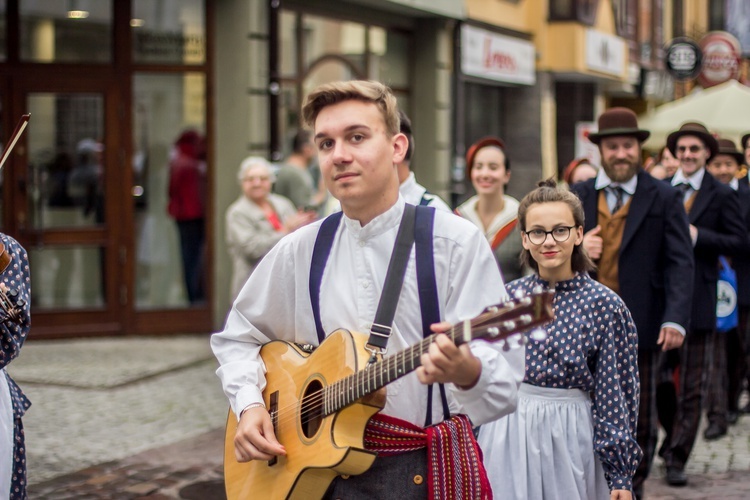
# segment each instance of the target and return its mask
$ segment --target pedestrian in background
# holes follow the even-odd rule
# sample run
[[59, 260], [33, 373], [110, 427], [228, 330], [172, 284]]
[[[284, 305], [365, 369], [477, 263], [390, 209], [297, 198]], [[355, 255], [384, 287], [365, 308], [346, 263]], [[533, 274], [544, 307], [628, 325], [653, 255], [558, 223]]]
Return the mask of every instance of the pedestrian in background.
[[584, 157], [585, 158], [577, 158], [571, 161], [566, 167], [563, 172], [563, 181], [570, 186], [579, 182], [583, 182], [591, 178], [596, 177], [598, 170], [591, 162], [589, 159]]
[[399, 189], [401, 195], [407, 204], [418, 205], [432, 206], [440, 210], [452, 212], [449, 206], [438, 196], [428, 192], [427, 189], [416, 181], [415, 175], [411, 168], [412, 157], [415, 150], [415, 145], [412, 130], [411, 121], [403, 111], [399, 109], [400, 128], [400, 132], [404, 134], [409, 142], [408, 148], [403, 160], [397, 166], [398, 175], [400, 184]]
[[597, 270], [591, 273], [592, 277], [620, 295], [631, 312], [638, 331], [638, 367], [640, 375], [640, 400], [637, 431], [637, 440], [644, 457], [634, 477], [634, 492], [639, 498], [651, 467], [658, 437], [658, 420], [656, 406], [656, 373], [662, 353], [681, 346], [688, 324], [692, 285], [693, 260], [687, 222], [679, 193], [664, 182], [654, 179], [641, 168], [641, 146], [651, 133], [639, 128], [635, 113], [627, 108], [616, 107], [607, 110], [598, 117], [598, 132], [589, 135], [589, 139], [600, 148], [601, 167], [596, 178], [570, 187], [582, 201], [585, 213], [585, 234], [583, 244], [588, 254], [597, 264]]
[[168, 212], [175, 221], [179, 232], [183, 275], [188, 300], [191, 305], [198, 304], [205, 300], [204, 265], [206, 174], [204, 137], [196, 130], [188, 129], [181, 133], [175, 143], [169, 166], [169, 195]]
[[226, 211], [226, 241], [232, 260], [232, 268], [231, 297], [235, 298], [257, 264], [280, 239], [300, 227], [314, 221], [317, 217], [314, 212], [298, 212], [290, 200], [280, 195], [271, 193], [271, 188], [274, 178], [270, 163], [261, 157], [248, 157], [240, 164], [238, 178], [242, 191], [241, 195]]
[[673, 419], [673, 429], [670, 443], [664, 454], [666, 465], [666, 482], [673, 487], [687, 485], [687, 476], [684, 470], [695, 442], [701, 418], [706, 361], [712, 352], [716, 333], [717, 286], [720, 255], [732, 255], [745, 250], [747, 234], [737, 195], [730, 187], [724, 185], [706, 173], [705, 165], [718, 153], [718, 143], [702, 123], [688, 122], [667, 137], [667, 145], [670, 151], [680, 162], [680, 167], [675, 176], [667, 180], [682, 193], [683, 204], [688, 215], [691, 244], [694, 256], [693, 294], [691, 305], [690, 329], [682, 346], [680, 356], [680, 379], [676, 414]]
[[305, 210], [312, 207], [317, 189], [309, 169], [315, 157], [315, 150], [312, 140], [311, 132], [301, 128], [294, 136], [292, 140], [292, 152], [286, 159], [276, 173], [276, 181], [273, 187], [274, 192], [291, 200], [295, 207], [300, 210]]
[[456, 213], [474, 223], [484, 234], [491, 247], [504, 278], [507, 283], [524, 275], [519, 259], [519, 255], [522, 249], [520, 234], [515, 230], [517, 224], [518, 200], [504, 193], [511, 176], [510, 163], [504, 142], [497, 137], [485, 137], [472, 145], [468, 150], [466, 157], [467, 177], [471, 179], [472, 184], [477, 194], [472, 197], [457, 208]]
[[656, 163], [664, 167], [666, 175], [667, 176], [663, 178], [670, 178], [674, 176], [679, 168], [680, 162], [674, 156], [666, 145], [661, 148], [661, 149], [656, 159]]
[[580, 200], [565, 188], [557, 187], [552, 178], [524, 197], [519, 206], [518, 217], [523, 246], [522, 260], [534, 270], [534, 274], [509, 283], [506, 288], [510, 296], [529, 294], [538, 289], [554, 290], [554, 321], [545, 327], [546, 336], [542, 339], [531, 338], [527, 344], [524, 382], [520, 388], [518, 410], [508, 416], [481, 426], [478, 439], [496, 498], [525, 500], [530, 499], [631, 499], [632, 477], [642, 456], [635, 437], [639, 398], [636, 327], [625, 304], [615, 293], [588, 276], [594, 266], [583, 247], [584, 212]]
[[[708, 425], [704, 432], [704, 439], [713, 440], [726, 434], [728, 425], [736, 423], [739, 416], [739, 399], [747, 374], [745, 333], [750, 307], [750, 248], [745, 251], [732, 255], [727, 259], [736, 275], [736, 283], [735, 296], [729, 300], [737, 306], [737, 326], [725, 331], [718, 331], [715, 337], [714, 349], [710, 357], [709, 381], [707, 393], [707, 413]], [[740, 183], [737, 176], [744, 161], [744, 155], [737, 148], [733, 141], [719, 138], [718, 143], [718, 153], [711, 159], [706, 168], [714, 178], [733, 189], [738, 194], [742, 216], [742, 221], [746, 228], [746, 234], [750, 234], [750, 187], [745, 183]]]
[[0, 233], [2, 248], [0, 252], [0, 287], [5, 296], [11, 298], [10, 302], [3, 301], [3, 305], [0, 309], [0, 332], [2, 336], [0, 355], [0, 498], [5, 498], [22, 500], [27, 498], [26, 457], [25, 440], [22, 422], [22, 417], [31, 403], [5, 369], [18, 356], [30, 329], [30, 277], [27, 253], [15, 239]]

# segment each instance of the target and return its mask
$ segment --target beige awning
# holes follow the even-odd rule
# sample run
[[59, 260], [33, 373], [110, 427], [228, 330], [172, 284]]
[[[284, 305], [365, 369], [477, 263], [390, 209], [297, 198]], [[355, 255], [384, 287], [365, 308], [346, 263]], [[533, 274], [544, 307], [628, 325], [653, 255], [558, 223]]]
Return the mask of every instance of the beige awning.
[[707, 89], [699, 89], [685, 97], [660, 106], [654, 110], [639, 117], [639, 127], [651, 131], [651, 136], [643, 147], [654, 152], [665, 145], [667, 136], [687, 121], [697, 121], [702, 123], [713, 133], [736, 142], [738, 146], [741, 136], [750, 132], [750, 87], [743, 85], [734, 79]]

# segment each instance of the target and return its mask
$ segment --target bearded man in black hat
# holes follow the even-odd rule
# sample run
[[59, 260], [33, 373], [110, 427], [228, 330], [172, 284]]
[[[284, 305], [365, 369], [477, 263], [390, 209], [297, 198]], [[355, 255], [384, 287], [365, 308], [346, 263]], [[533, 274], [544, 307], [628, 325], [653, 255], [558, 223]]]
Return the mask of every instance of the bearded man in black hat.
[[680, 347], [688, 326], [692, 284], [693, 258], [686, 216], [679, 193], [665, 182], [653, 178], [643, 170], [641, 160], [641, 144], [651, 135], [648, 131], [639, 129], [635, 112], [625, 108], [613, 108], [604, 112], [598, 119], [598, 133], [590, 134], [589, 139], [599, 147], [602, 167], [596, 178], [571, 186], [583, 202], [585, 217], [584, 247], [599, 267], [593, 277], [618, 293], [630, 310], [637, 327], [639, 344], [638, 363], [641, 387], [637, 439], [644, 455], [634, 478], [633, 488], [637, 499], [642, 495], [643, 484], [650, 470], [658, 436], [658, 423], [655, 398], [656, 374], [660, 352]]
[[718, 279], [718, 259], [720, 255], [731, 255], [744, 251], [747, 243], [747, 234], [737, 194], [729, 187], [723, 184], [706, 172], [705, 166], [718, 152], [718, 143], [702, 123], [688, 122], [667, 137], [667, 146], [680, 163], [679, 169], [673, 178], [667, 180], [680, 191], [690, 225], [690, 234], [695, 263], [693, 295], [691, 305], [690, 329], [680, 353], [680, 389], [670, 442], [664, 453], [667, 483], [673, 486], [683, 486], [688, 483], [684, 468], [694, 444], [699, 427], [702, 407], [702, 383], [706, 358], [712, 351], [716, 328], [717, 283]]

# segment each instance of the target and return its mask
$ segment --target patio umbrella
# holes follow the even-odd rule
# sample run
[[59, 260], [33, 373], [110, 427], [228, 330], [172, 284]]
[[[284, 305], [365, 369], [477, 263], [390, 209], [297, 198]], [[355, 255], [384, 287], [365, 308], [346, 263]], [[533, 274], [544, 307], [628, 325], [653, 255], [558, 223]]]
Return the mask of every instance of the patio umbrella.
[[739, 146], [741, 136], [750, 132], [750, 87], [744, 85], [735, 80], [730, 80], [722, 84], [706, 89], [697, 90], [682, 98], [660, 106], [638, 118], [640, 128], [651, 131], [651, 135], [644, 147], [649, 150], [656, 151], [666, 144], [666, 138], [672, 132], [677, 130], [684, 122], [697, 121], [702, 123], [713, 133], [732, 140]]

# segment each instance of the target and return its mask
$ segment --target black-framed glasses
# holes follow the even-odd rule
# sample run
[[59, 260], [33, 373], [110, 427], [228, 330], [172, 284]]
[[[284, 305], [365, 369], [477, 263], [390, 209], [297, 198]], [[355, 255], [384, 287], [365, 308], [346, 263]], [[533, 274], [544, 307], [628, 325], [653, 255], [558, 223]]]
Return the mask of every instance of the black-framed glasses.
[[539, 245], [543, 244], [546, 240], [548, 235], [551, 235], [554, 240], [559, 243], [567, 241], [570, 236], [571, 230], [577, 226], [558, 226], [549, 231], [541, 229], [534, 229], [524, 232], [532, 244]]

